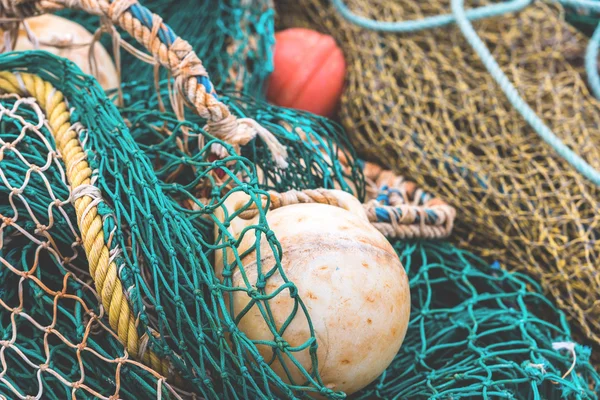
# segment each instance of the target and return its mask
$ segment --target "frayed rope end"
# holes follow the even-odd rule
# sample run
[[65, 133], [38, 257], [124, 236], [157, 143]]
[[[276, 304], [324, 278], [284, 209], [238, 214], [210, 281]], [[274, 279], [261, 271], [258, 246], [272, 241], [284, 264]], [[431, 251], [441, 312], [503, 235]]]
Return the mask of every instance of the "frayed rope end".
[[[278, 168], [284, 169], [288, 167], [287, 156], [287, 151], [284, 145], [282, 145], [272, 133], [263, 127], [253, 119], [249, 118], [243, 118], [237, 119], [232, 115], [229, 116], [218, 122], [210, 122], [203, 128], [208, 132], [220, 139], [235, 146], [243, 146], [258, 135], [265, 144], [271, 153], [274, 161]], [[213, 152], [222, 159], [227, 153], [223, 146], [215, 144], [212, 147]]]

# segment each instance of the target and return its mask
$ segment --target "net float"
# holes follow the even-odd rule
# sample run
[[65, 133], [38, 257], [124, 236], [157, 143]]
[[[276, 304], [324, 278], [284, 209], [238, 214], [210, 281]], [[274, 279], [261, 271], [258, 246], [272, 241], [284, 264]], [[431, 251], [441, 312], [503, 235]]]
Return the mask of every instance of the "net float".
[[[255, 341], [278, 341], [267, 323], [258, 302], [249, 294], [252, 290], [266, 297], [276, 331], [287, 325], [280, 337], [292, 348], [300, 347], [311, 338], [311, 326], [316, 336], [319, 373], [326, 388], [351, 394], [366, 386], [380, 375], [391, 362], [401, 346], [407, 329], [410, 311], [410, 297], [408, 280], [402, 264], [388, 241], [369, 221], [361, 203], [350, 194], [337, 190], [317, 190], [300, 192], [271, 193], [271, 208], [266, 214], [267, 223], [282, 246], [281, 267], [277, 267], [277, 259], [263, 233], [259, 246], [252, 226], [260, 223], [258, 214], [244, 208], [253, 202], [244, 192], [233, 192], [216, 212], [217, 219], [228, 223], [228, 234], [238, 243], [235, 254], [241, 255], [237, 260], [231, 248], [217, 253], [215, 262], [217, 277], [233, 287], [246, 288], [250, 291], [239, 290], [226, 297], [227, 306], [241, 331], [254, 341], [265, 360], [273, 359], [271, 367], [284, 380], [298, 383], [306, 380], [285, 354], [273, 358], [273, 348]], [[306, 349], [292, 354], [309, 374], [312, 367], [310, 351]], [[310, 324], [304, 313], [296, 312], [292, 320], [288, 321], [297, 306], [294, 290], [308, 310]], [[278, 269], [262, 284], [257, 266], [260, 265], [260, 275]], [[293, 282], [295, 289], [280, 290], [287, 280]], [[222, 235], [221, 227], [215, 227], [216, 236]], [[261, 256], [257, 260], [257, 247]]]

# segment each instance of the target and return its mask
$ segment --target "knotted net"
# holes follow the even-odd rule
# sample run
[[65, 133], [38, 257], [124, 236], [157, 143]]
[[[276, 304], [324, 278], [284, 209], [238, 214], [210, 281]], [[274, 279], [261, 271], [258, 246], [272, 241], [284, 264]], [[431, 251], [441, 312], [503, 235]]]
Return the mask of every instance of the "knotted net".
[[[344, 397], [324, 387], [315, 368], [300, 372], [305, 381], [289, 383], [275, 375], [255, 344], [239, 331], [223, 300], [231, 291], [243, 289], [265, 308], [269, 300], [261, 297], [261, 287], [233, 288], [215, 279], [213, 257], [237, 246], [215, 214], [230, 195], [243, 190], [251, 197], [248, 205], [260, 213], [260, 223], [250, 230], [269, 242], [275, 259], [281, 251], [266, 222], [265, 189], [283, 190], [342, 187], [376, 203], [374, 208], [390, 205], [404, 211], [403, 202], [432, 205], [430, 196], [403, 182], [398, 189], [381, 173], [362, 172], [338, 125], [316, 116], [272, 107], [233, 92], [219, 98], [240, 118], [251, 116], [270, 129], [287, 148], [289, 165], [284, 171], [273, 162], [270, 150], [257, 138], [240, 147], [241, 157], [235, 147], [214, 138], [202, 128], [206, 120], [188, 113], [183, 121], [174, 112], [162, 111], [151, 85], [130, 84], [124, 87], [125, 106], [117, 111], [92, 78], [82, 74], [73, 64], [42, 53], [0, 55], [2, 106], [0, 207], [2, 216], [0, 257], [3, 277], [0, 314], [2, 324], [0, 393], [8, 398], [31, 396], [64, 398], [73, 394], [78, 398], [200, 397], [207, 398], [301, 398], [319, 392], [330, 398]], [[532, 398], [594, 398], [599, 379], [587, 361], [588, 351], [574, 344], [563, 317], [527, 278], [488, 267], [483, 261], [444, 242], [396, 242], [396, 248], [412, 281], [412, 315], [405, 345], [385, 375], [358, 396], [387, 398], [449, 396], [532, 394]], [[263, 345], [273, 348], [273, 358], [285, 354], [291, 361], [301, 351], [316, 354], [313, 340], [298, 348], [290, 348], [278, 335]], [[280, 288], [294, 297], [299, 314], [306, 313], [291, 281]], [[215, 143], [227, 149], [226, 157], [217, 161], [212, 150]], [[237, 255], [228, 268], [243, 268]], [[423, 222], [435, 217], [425, 212]], [[544, 308], [544, 320], [535, 316]]]
[[[463, 245], [475, 250], [490, 260], [498, 260], [509, 269], [526, 272], [542, 285], [575, 324], [577, 330], [600, 350], [600, 281], [597, 274], [598, 242], [597, 186], [587, 180], [540, 138], [511, 104], [457, 26], [453, 24], [414, 32], [388, 33], [364, 29], [346, 21], [328, 1], [302, 0], [297, 2], [279, 1], [282, 26], [308, 25], [334, 35], [344, 50], [348, 66], [347, 86], [341, 101], [340, 119], [361, 156], [378, 160], [400, 173], [409, 176], [458, 208], [457, 236]], [[560, 4], [534, 1], [521, 11], [472, 22], [475, 30], [518, 92], [562, 142], [596, 169], [600, 169], [598, 118], [600, 105], [587, 88], [583, 60], [588, 39], [564, 21], [565, 13]], [[450, 1], [417, 2], [408, 0], [396, 2], [349, 0], [343, 2], [354, 14], [377, 21], [409, 21], [452, 13]], [[493, 2], [466, 2], [465, 9], [470, 10]]]

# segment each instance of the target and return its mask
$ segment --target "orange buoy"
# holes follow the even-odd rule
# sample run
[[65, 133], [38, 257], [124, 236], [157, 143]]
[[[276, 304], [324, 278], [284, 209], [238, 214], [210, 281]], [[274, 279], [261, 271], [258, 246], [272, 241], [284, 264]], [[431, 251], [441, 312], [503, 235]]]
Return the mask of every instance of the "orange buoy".
[[338, 102], [342, 92], [345, 74], [345, 61], [341, 50], [331, 36], [322, 34], [313, 30], [301, 28], [291, 28], [275, 34], [276, 42], [274, 52], [274, 71], [270, 77], [267, 94], [267, 99], [272, 103], [280, 106], [308, 111], [323, 116], [331, 116]]

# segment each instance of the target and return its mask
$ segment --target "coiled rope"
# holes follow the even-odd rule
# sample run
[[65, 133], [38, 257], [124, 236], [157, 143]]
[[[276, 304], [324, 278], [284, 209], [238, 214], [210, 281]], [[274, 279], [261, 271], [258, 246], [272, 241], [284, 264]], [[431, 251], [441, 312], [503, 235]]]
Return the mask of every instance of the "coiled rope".
[[[390, 239], [406, 239], [419, 238], [434, 239], [448, 237], [452, 230], [456, 213], [455, 209], [440, 199], [434, 197], [418, 188], [416, 184], [396, 175], [392, 171], [386, 170], [372, 163], [365, 163], [364, 171], [368, 186], [369, 200], [362, 206], [370, 223], [385, 236]], [[291, 205], [312, 203], [323, 204], [339, 207], [345, 206], [331, 190], [323, 189], [313, 189], [311, 190], [292, 190], [282, 193], [273, 191], [269, 192], [268, 203], [271, 210]], [[239, 215], [242, 219], [251, 219], [259, 213], [257, 204], [253, 203]], [[263, 203], [267, 203], [267, 198], [263, 198]]]

